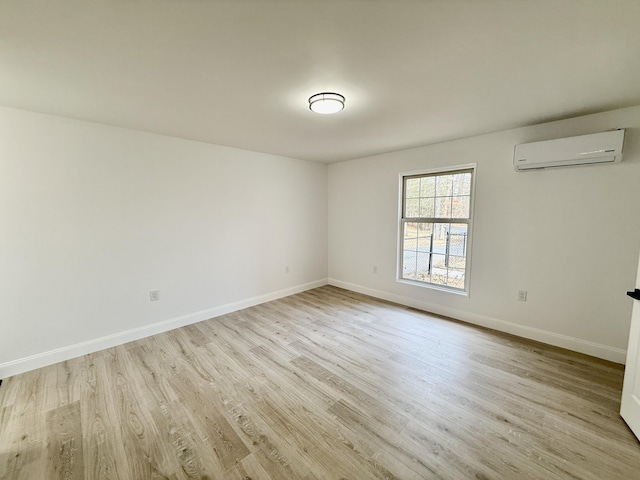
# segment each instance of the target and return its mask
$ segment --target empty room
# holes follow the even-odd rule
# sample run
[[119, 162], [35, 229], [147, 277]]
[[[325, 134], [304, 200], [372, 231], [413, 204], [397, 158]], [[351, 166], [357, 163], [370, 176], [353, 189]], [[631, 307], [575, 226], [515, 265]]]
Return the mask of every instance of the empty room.
[[485, 479], [610, 480], [640, 478], [640, 5], [637, 0], [134, 0], [1, 0], [0, 9], [0, 479], [241, 480]]

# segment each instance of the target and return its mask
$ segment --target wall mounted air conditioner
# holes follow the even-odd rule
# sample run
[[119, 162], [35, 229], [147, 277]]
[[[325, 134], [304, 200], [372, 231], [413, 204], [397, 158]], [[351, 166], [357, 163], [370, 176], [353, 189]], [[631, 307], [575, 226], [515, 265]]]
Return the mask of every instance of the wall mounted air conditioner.
[[514, 151], [514, 157], [513, 161], [515, 170], [520, 171], [556, 167], [591, 164], [620, 162], [622, 158], [622, 152], [625, 129], [605, 132], [516, 145]]

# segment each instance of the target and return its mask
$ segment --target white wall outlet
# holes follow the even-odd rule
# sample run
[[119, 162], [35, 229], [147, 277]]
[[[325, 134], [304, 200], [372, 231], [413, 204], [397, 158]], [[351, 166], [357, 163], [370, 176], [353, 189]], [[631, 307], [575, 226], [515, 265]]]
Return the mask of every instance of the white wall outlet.
[[290, 274], [290, 266], [288, 265], [286, 265], [284, 269], [284, 272], [288, 274], [289, 272]]
[[517, 300], [520, 301], [524, 302], [527, 301], [527, 291], [523, 290], [518, 290], [518, 295]]
[[375, 274], [379, 273], [378, 272], [378, 267], [374, 265], [372, 269], [372, 273]]
[[159, 299], [159, 290], [151, 290], [149, 293], [150, 302], [151, 301], [158, 301]]

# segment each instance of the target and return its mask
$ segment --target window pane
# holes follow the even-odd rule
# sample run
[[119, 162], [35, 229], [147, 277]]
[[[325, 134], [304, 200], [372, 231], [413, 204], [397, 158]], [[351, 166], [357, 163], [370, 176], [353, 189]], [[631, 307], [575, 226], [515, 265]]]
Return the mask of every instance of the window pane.
[[[432, 264], [434, 268], [441, 269], [445, 267], [444, 262], [447, 246], [447, 233], [449, 228], [449, 224], [441, 223], [435, 223], [433, 226], [433, 243], [432, 250], [433, 254]], [[442, 264], [437, 264], [439, 262]], [[433, 270], [432, 275], [433, 277]]]
[[416, 236], [423, 237], [430, 237], [432, 234], [433, 224], [429, 222], [418, 222], [420, 223], [415, 223], [417, 229], [418, 235]]
[[405, 202], [405, 216], [408, 218], [414, 218], [419, 216], [419, 199], [417, 198], [415, 199], [407, 199]]
[[402, 252], [403, 250], [402, 267], [402, 278], [415, 279], [416, 273], [416, 265], [417, 245], [418, 241], [417, 234], [418, 232], [416, 223], [404, 223], [403, 241]]
[[468, 228], [466, 224], [451, 224], [449, 232], [449, 255], [459, 256], [462, 257], [466, 255], [467, 243], [467, 228]]
[[447, 286], [454, 288], [464, 289], [464, 271], [452, 270], [450, 269], [448, 273]]
[[405, 198], [418, 198], [420, 195], [420, 178], [410, 178], [406, 180], [405, 191]]
[[450, 218], [451, 216], [452, 199], [450, 197], [446, 197], [442, 198], [438, 197], [437, 196], [436, 201], [435, 218]]
[[447, 284], [447, 270], [445, 260], [445, 255], [434, 254], [432, 260], [431, 283], [446, 286]]
[[417, 234], [416, 223], [407, 222], [405, 223], [404, 224], [404, 230], [403, 235], [405, 239], [410, 238], [417, 238]]
[[405, 238], [404, 241], [404, 248], [405, 250], [409, 250], [416, 251], [418, 246], [418, 239], [416, 238]]
[[416, 280], [425, 281], [429, 281], [430, 273], [430, 259], [431, 255], [428, 253], [418, 253], [417, 257]]
[[430, 254], [432, 243], [432, 224], [427, 222], [406, 222], [404, 225], [402, 269], [402, 277], [408, 279], [425, 282], [429, 282]]
[[417, 225], [419, 224], [412, 222], [406, 222], [404, 225], [404, 238], [417, 238], [418, 236], [418, 230]]
[[449, 258], [449, 269], [452, 270], [459, 270], [463, 272], [466, 267], [466, 258], [463, 256], [458, 256], [450, 255]]
[[470, 196], [454, 196], [452, 199], [452, 218], [469, 218], [470, 210]]
[[436, 196], [452, 196], [452, 183], [453, 175], [444, 175], [436, 177]]
[[403, 253], [403, 273], [402, 271], [403, 278], [412, 279], [416, 279], [416, 252], [409, 250], [404, 250]]
[[445, 254], [445, 247], [448, 229], [449, 229], [449, 223], [434, 223], [433, 225], [434, 251]]
[[431, 176], [421, 178], [420, 187], [420, 197], [434, 197], [436, 190], [436, 177]]
[[429, 234], [429, 236], [425, 236], [421, 237], [418, 239], [417, 250], [421, 252], [431, 252], [432, 250], [432, 238]]
[[435, 208], [434, 204], [435, 198], [420, 198], [420, 212], [419, 216], [425, 218], [435, 217]]
[[417, 224], [418, 228], [417, 251], [423, 253], [427, 253], [431, 252], [432, 242], [432, 224], [423, 222]]
[[471, 172], [462, 173], [453, 175], [453, 195], [470, 195], [471, 183]]

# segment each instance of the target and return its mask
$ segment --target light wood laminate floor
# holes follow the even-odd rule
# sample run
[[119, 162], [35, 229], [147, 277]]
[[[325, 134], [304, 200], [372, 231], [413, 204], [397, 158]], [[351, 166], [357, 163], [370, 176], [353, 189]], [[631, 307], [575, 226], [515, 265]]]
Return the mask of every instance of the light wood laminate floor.
[[295, 479], [588, 479], [607, 480], [640, 478], [640, 445], [618, 415], [623, 367], [601, 360], [455, 322], [337, 288], [327, 286], [6, 379], [0, 388], [0, 478], [33, 480], [56, 479], [222, 479], [226, 480]]

